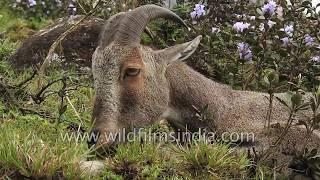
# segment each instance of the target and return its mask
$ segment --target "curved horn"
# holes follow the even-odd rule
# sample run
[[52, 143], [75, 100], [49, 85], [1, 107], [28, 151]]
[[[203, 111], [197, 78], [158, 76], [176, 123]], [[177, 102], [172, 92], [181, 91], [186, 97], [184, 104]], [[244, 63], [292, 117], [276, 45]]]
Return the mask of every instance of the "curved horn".
[[119, 26], [115, 39], [119, 44], [124, 45], [131, 45], [140, 43], [140, 35], [144, 30], [148, 22], [157, 18], [163, 18], [172, 20], [181, 24], [188, 28], [188, 27], [182, 19], [177, 15], [171, 11], [165, 8], [155, 5], [144, 5], [126, 13], [125, 17], [122, 19], [122, 23]]
[[100, 34], [99, 40], [100, 39], [99, 45], [102, 46], [106, 46], [110, 44], [114, 39], [114, 35], [115, 35], [117, 28], [118, 30], [119, 24], [120, 24], [122, 19], [125, 17], [125, 13], [123, 12], [116, 14], [110, 17], [105, 24]]

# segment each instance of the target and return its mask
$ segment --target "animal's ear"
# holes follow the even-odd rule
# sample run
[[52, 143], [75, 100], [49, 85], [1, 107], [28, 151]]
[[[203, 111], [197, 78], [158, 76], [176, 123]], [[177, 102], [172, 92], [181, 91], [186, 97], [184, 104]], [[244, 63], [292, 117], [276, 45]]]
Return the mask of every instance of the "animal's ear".
[[166, 61], [167, 64], [169, 64], [175, 61], [180, 60], [184, 60], [191, 56], [197, 48], [202, 38], [201, 34], [200, 36], [198, 36], [194, 39], [191, 41], [181, 44], [176, 45], [162, 50], [157, 51], [163, 60]]

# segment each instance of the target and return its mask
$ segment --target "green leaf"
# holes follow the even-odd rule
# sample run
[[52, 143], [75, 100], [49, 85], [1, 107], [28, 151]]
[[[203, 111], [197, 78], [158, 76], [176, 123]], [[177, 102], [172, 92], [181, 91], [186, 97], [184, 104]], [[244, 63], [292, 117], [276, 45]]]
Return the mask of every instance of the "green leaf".
[[302, 95], [297, 93], [295, 94], [293, 94], [291, 98], [291, 100], [293, 107], [295, 107], [299, 106], [302, 102]]
[[312, 5], [311, 1], [305, 0], [307, 1], [302, 2], [301, 6], [304, 7], [311, 7]]
[[271, 56], [272, 59], [276, 60], [280, 60], [280, 58], [281, 58], [279, 54], [275, 53], [272, 53]]
[[[262, 10], [259, 8], [257, 8], [256, 11], [258, 14], [264, 17], [263, 14]], [[260, 19], [260, 16], [259, 17]]]
[[310, 105], [313, 112], [316, 112], [316, 105], [315, 98], [311, 97], [313, 98], [310, 98]]
[[290, 108], [290, 107], [287, 102], [280, 98], [276, 96], [275, 96], [278, 101], [285, 106], [289, 108]]
[[65, 114], [65, 112], [67, 109], [67, 105], [64, 105], [63, 107], [59, 109], [59, 115], [62, 115], [64, 112]]
[[264, 76], [263, 81], [263, 85], [268, 86], [270, 85], [270, 82], [267, 76]]
[[320, 87], [319, 85], [317, 92], [316, 93], [317, 97], [320, 97]]
[[305, 103], [301, 105], [296, 109], [301, 110], [308, 110], [309, 108], [309, 103]]

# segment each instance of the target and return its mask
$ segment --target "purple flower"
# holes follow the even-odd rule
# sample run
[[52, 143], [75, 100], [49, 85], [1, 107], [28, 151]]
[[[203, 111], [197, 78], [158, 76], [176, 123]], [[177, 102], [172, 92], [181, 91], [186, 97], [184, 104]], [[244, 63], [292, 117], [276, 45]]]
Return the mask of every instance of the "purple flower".
[[262, 7], [262, 12], [265, 14], [273, 15], [275, 12], [277, 6], [276, 2], [275, 2], [272, 0], [269, 1], [269, 2]]
[[194, 10], [199, 18], [200, 16], [205, 14], [205, 9], [204, 11], [205, 5], [200, 4], [196, 4]]
[[206, 11], [204, 10], [205, 6], [206, 5], [199, 4], [195, 4], [194, 12], [193, 10], [190, 14], [190, 15], [192, 19], [198, 18], [203, 15], [204, 15]]
[[320, 49], [320, 45], [319, 46], [318, 44], [317, 49]]
[[252, 61], [252, 52], [248, 44], [243, 42], [239, 43], [238, 42], [237, 49], [239, 54], [239, 58], [244, 60], [251, 61]]
[[233, 27], [238, 33], [241, 32], [245, 31], [244, 30], [249, 28], [250, 24], [249, 23], [237, 22], [233, 25]]
[[308, 34], [306, 34], [305, 37], [304, 42], [305, 40], [306, 45], [309, 46], [313, 45], [314, 39], [313, 37]]
[[71, 15], [71, 16], [76, 14], [76, 10], [77, 10], [74, 4], [70, 3], [68, 6], [69, 15]]
[[320, 62], [320, 56], [315, 56], [311, 58], [310, 61], [316, 62]]
[[190, 14], [191, 18], [194, 19], [196, 18], [196, 14], [197, 15], [195, 11], [192, 11]]
[[293, 35], [294, 29], [293, 25], [286, 25], [288, 26], [283, 27], [285, 28], [279, 29], [285, 32], [289, 37], [292, 37]]
[[284, 46], [288, 46], [291, 42], [291, 39], [289, 37], [285, 37], [280, 40], [282, 41]]
[[30, 7], [32, 7], [36, 5], [37, 5], [37, 4], [36, 0], [28, 0], [27, 2]]

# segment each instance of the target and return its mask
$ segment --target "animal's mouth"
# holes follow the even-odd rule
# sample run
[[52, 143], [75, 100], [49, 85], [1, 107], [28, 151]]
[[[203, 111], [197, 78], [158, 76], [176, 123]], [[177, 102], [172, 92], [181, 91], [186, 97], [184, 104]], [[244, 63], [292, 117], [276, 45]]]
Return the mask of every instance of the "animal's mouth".
[[91, 146], [89, 145], [88, 144], [90, 151], [98, 157], [104, 158], [105, 157], [112, 156], [116, 153], [116, 149], [117, 149], [119, 143], [115, 142], [101, 142], [99, 141], [95, 144]]
[[111, 132], [109, 133], [105, 132], [103, 133], [95, 131], [92, 131], [88, 137], [89, 137], [87, 142], [88, 144], [88, 148], [92, 150], [92, 152], [93, 152], [99, 156], [108, 156], [114, 154], [116, 151], [116, 149], [121, 140], [121, 134], [120, 132], [112, 133]]

